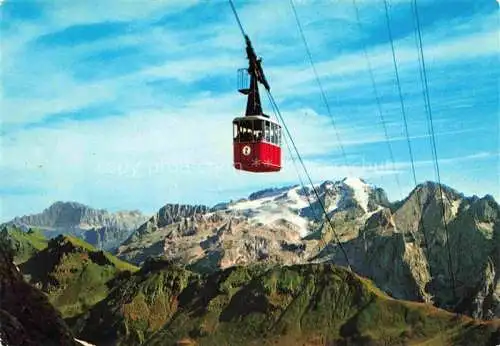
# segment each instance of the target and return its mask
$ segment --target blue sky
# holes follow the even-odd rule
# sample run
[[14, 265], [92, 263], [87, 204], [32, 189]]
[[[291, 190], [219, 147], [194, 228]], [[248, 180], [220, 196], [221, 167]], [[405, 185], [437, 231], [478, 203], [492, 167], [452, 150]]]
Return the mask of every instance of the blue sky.
[[[26, 1], [4, 0], [0, 6], [1, 61], [0, 106], [2, 116], [0, 176], [1, 220], [5, 221], [15, 216], [38, 212], [57, 200], [71, 200], [110, 210], [139, 209], [150, 214], [166, 203], [199, 203], [210, 204], [245, 196], [256, 189], [299, 182], [287, 151], [281, 173], [260, 175], [236, 171], [232, 168], [231, 119], [244, 113], [245, 100], [236, 90], [236, 70], [246, 64], [244, 44], [228, 2], [215, 0]], [[411, 172], [382, 0], [358, 0], [361, 22], [359, 27], [351, 0], [326, 1], [295, 0], [295, 4], [337, 126], [340, 141], [345, 148], [347, 164], [340, 153], [337, 137], [323, 103], [288, 0], [253, 1], [234, 0], [244, 26], [260, 56], [273, 93], [314, 181], [339, 179], [347, 175], [358, 176], [385, 189], [392, 201], [407, 195], [414, 185]], [[418, 0], [423, 42], [442, 182], [470, 195], [491, 194], [499, 200], [499, 62], [498, 3], [492, 0]], [[390, 17], [418, 182], [435, 179], [420, 81], [411, 6], [409, 0], [391, 0]], [[396, 162], [392, 166], [362, 47], [366, 48], [373, 70]], [[266, 102], [265, 111], [272, 113]]]

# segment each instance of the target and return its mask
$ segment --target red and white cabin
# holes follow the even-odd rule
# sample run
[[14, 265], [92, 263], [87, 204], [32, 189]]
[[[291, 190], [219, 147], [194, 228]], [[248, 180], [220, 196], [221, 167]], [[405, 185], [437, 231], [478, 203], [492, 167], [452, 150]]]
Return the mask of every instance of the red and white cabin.
[[254, 172], [273, 172], [280, 171], [281, 167], [281, 126], [266, 115], [249, 115], [233, 119], [233, 141], [234, 167], [239, 170]]

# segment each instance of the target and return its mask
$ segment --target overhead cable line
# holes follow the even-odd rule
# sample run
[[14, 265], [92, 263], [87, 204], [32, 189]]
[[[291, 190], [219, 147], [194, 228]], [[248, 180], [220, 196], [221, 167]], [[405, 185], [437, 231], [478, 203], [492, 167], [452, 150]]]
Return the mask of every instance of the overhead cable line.
[[244, 37], [246, 36], [245, 32], [243, 28], [240, 20], [234, 5], [232, 0], [229, 0], [229, 2], [235, 17], [238, 25], [243, 36]]
[[391, 49], [393, 65], [395, 70], [396, 83], [397, 85], [400, 104], [403, 121], [410, 159], [411, 161], [411, 167], [413, 178], [415, 185], [417, 184], [416, 174], [414, 162], [414, 158], [409, 135], [405, 106], [402, 93], [400, 80], [397, 61], [394, 45], [388, 7], [387, 0], [384, 0], [385, 12], [387, 26]]
[[297, 13], [293, 0], [290, 0], [290, 2], [294, 15], [300, 35], [304, 44], [306, 52], [308, 57], [317, 83], [321, 93], [322, 99], [330, 119], [335, 132], [337, 141], [347, 169], [350, 170], [347, 160], [347, 156], [339, 134], [335, 120], [331, 112], [330, 106], [327, 99], [326, 94], [320, 79], [312, 57], [311, 51], [310, 50]]
[[[277, 104], [270, 90], [266, 88], [266, 91], [271, 104], [279, 119], [283, 125], [286, 133], [295, 151], [301, 165], [304, 171], [313, 190], [319, 204], [320, 204], [321, 208], [324, 213], [339, 246], [344, 256], [346, 261], [347, 267], [350, 271], [352, 270], [349, 261], [347, 254], [341, 242], [339, 237], [334, 228], [330, 218], [315, 186], [314, 185], [307, 169], [304, 163], [291, 134], [284, 120]], [[243, 29], [236, 10], [232, 1], [233, 0], [228, 0], [231, 6], [243, 36], [247, 37]]]
[[[315, 217], [318, 218], [316, 211], [313, 207], [310, 199], [310, 195], [308, 190], [306, 189], [305, 184], [303, 180], [301, 175], [291, 148], [286, 136], [283, 137], [289, 153], [292, 160], [293, 165], [298, 177], [302, 190], [306, 195], [307, 201], [310, 208], [314, 214]], [[271, 99], [270, 94], [267, 94], [270, 103], [273, 110], [275, 114], [275, 116], [279, 124], [281, 125], [281, 123], [276, 111], [274, 107], [274, 104]]]
[[442, 220], [444, 225], [448, 255], [448, 268], [452, 283], [454, 301], [456, 301], [456, 286], [451, 254], [449, 236], [448, 227], [446, 219], [445, 201], [441, 182], [439, 166], [433, 121], [432, 109], [430, 101], [428, 83], [422, 40], [417, 2], [413, 0], [413, 8], [416, 20], [418, 37], [418, 46], [424, 84], [425, 92], [425, 101], [427, 106], [429, 126], [431, 136], [431, 140], [436, 173], [438, 182], [438, 187], [441, 199], [441, 208]]
[[292, 137], [277, 105], [269, 89], [267, 92], [270, 99], [278, 116], [281, 121], [286, 132], [293, 146], [299, 160], [304, 170], [314, 192], [316, 198], [326, 218], [329, 225], [344, 256], [347, 264], [348, 269], [351, 270], [350, 262], [349, 262], [347, 254], [334, 227], [330, 218], [315, 186], [314, 185], [306, 167]]
[[[412, 16], [413, 16], [414, 34], [415, 46], [417, 50], [418, 69], [419, 73], [419, 77], [421, 86], [422, 98], [423, 98], [425, 114], [428, 116], [428, 105], [426, 100], [424, 82], [423, 72], [421, 66], [421, 57], [418, 51], [419, 43], [417, 30], [417, 26], [415, 12], [415, 6], [413, 2], [411, 2]], [[426, 120], [427, 128], [430, 144], [432, 157], [434, 158], [434, 152], [432, 149], [432, 142], [430, 124], [427, 118]], [[435, 176], [437, 177], [436, 167], [433, 161]]]
[[[411, 162], [411, 167], [414, 185], [415, 185], [415, 192], [417, 201], [414, 210], [415, 216], [417, 216], [417, 207], [422, 208], [422, 214], [419, 219], [422, 219], [423, 212], [423, 208], [420, 203], [421, 198], [417, 180], [416, 178], [416, 174], [413, 155], [408, 127], [406, 114], [399, 76], [397, 61], [395, 53], [392, 31], [390, 23], [390, 19], [388, 5], [387, 0], [384, 0], [385, 15], [386, 19], [388, 34], [391, 48], [393, 65], [394, 67], [399, 96], [400, 103], [402, 116], [404, 124], [406, 140], [407, 142], [409, 154]], [[430, 256], [430, 251], [428, 239], [425, 228], [422, 221], [422, 230], [424, 241], [425, 249], [428, 256]], [[433, 277], [432, 269], [429, 261], [428, 263], [430, 276]], [[418, 225], [417, 230], [418, 232]]]
[[[291, 155], [293, 165], [295, 169], [300, 183], [303, 190], [305, 191], [306, 190], [301, 176], [298, 168], [296, 164], [295, 159], [288, 143], [285, 137], [285, 142], [289, 151], [290, 157]], [[245, 39], [246, 36], [245, 32], [243, 28], [240, 20], [233, 2], [229, 0], [230, 5], [238, 25], [242, 35]], [[307, 199], [309, 204], [312, 210], [312, 206], [309, 197], [308, 193], [307, 195]]]
[[[396, 171], [394, 154], [389, 138], [386, 121], [384, 116], [380, 99], [374, 76], [373, 69], [371, 62], [365, 43], [363, 41], [362, 45], [363, 53], [367, 64], [367, 68], [369, 75], [377, 108], [382, 126], [384, 131], [385, 140], [387, 145], [389, 155], [392, 165], [392, 169]], [[356, 0], [352, 0], [353, 5], [355, 10], [356, 19], [359, 30], [361, 31], [363, 30], [360, 17], [359, 10]], [[400, 182], [399, 177], [397, 173], [395, 173], [395, 178], [399, 193], [403, 196], [403, 191]]]

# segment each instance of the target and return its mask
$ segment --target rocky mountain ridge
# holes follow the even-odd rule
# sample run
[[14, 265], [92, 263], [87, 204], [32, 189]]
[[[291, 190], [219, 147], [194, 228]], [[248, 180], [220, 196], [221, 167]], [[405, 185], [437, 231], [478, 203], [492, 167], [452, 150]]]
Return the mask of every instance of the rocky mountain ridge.
[[52, 238], [61, 234], [73, 235], [85, 240], [91, 244], [99, 248], [108, 250], [116, 247], [129, 237], [131, 233], [137, 229], [140, 225], [149, 218], [138, 211], [120, 211], [115, 213], [111, 213], [105, 210], [95, 209], [79, 203], [73, 202], [56, 202], [38, 214], [17, 217], [2, 226], [14, 225], [25, 230], [32, 228], [37, 228], [43, 231], [47, 238]]
[[[491, 196], [480, 197], [467, 197], [451, 188], [430, 182], [418, 185], [402, 202], [390, 203], [384, 191], [359, 179], [347, 178], [336, 182], [328, 181], [317, 185], [319, 201], [312, 191], [298, 186], [260, 191], [235, 202], [219, 204], [212, 208], [183, 206], [184, 214], [177, 214], [177, 218], [153, 217], [118, 248], [117, 255], [122, 258], [140, 264], [150, 256], [157, 256], [186, 265], [196, 271], [205, 272], [258, 262], [268, 262], [287, 265], [314, 262], [318, 263], [329, 262], [346, 266], [345, 251], [351, 267], [359, 274], [370, 278], [387, 293], [396, 298], [428, 302], [455, 311], [459, 310], [480, 318], [500, 317], [500, 290], [498, 269], [500, 265], [500, 216], [498, 204]], [[326, 222], [320, 204], [324, 206], [331, 222]], [[446, 227], [443, 221], [442, 209], [445, 213]], [[171, 210], [174, 206], [166, 206], [164, 210]], [[442, 188], [444, 199], [440, 195]]]
[[[184, 240], [191, 240], [200, 244], [201, 250], [210, 248], [209, 244], [218, 244], [224, 237], [229, 243], [242, 235], [246, 248], [256, 241], [278, 249], [292, 249], [297, 242], [307, 243], [311, 246], [319, 242], [324, 221], [321, 205], [325, 207], [331, 219], [340, 225], [350, 218], [359, 218], [362, 222], [379, 209], [390, 204], [383, 190], [370, 185], [359, 179], [346, 179], [336, 182], [327, 181], [316, 186], [320, 199], [316, 198], [311, 188], [295, 186], [277, 189], [269, 189], [253, 193], [248, 197], [234, 202], [220, 203], [213, 207], [181, 205], [167, 205], [145, 223], [124, 242], [118, 250], [118, 255], [139, 264], [148, 256], [161, 255], [174, 243], [179, 247]], [[134, 258], [134, 253], [138, 253], [140, 258]], [[348, 237], [356, 235], [344, 234]], [[230, 260], [227, 265], [232, 265]]]

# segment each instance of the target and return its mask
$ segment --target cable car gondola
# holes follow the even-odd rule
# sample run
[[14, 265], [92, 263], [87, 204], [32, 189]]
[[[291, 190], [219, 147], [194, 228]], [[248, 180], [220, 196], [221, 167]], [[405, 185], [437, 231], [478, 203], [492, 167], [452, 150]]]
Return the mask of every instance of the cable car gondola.
[[[269, 92], [270, 88], [264, 74], [261, 65], [261, 59], [257, 59], [249, 38], [245, 34], [246, 50], [249, 62], [249, 69], [238, 69], [238, 91], [247, 96], [247, 103], [245, 116], [233, 119], [233, 146], [234, 166], [236, 169], [250, 172], [273, 172], [280, 171], [281, 167], [281, 126], [267, 115], [263, 113], [259, 93], [258, 83], [261, 83]], [[248, 77], [250, 77], [250, 82], [248, 85]]]

